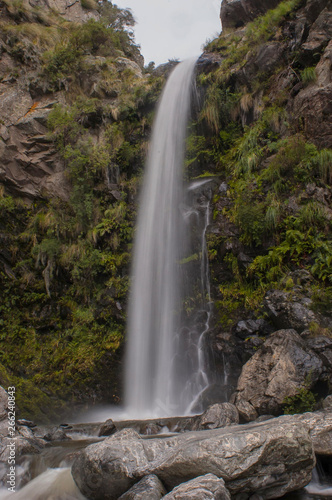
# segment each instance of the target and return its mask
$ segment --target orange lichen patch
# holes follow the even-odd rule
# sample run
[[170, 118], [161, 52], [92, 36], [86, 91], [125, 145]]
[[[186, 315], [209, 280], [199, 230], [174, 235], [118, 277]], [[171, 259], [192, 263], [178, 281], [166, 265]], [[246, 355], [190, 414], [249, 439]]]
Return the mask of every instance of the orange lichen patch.
[[28, 115], [30, 113], [34, 111], [37, 107], [39, 103], [39, 101], [38, 101], [34, 103], [33, 103], [29, 110], [27, 112], [24, 116], [24, 117]]

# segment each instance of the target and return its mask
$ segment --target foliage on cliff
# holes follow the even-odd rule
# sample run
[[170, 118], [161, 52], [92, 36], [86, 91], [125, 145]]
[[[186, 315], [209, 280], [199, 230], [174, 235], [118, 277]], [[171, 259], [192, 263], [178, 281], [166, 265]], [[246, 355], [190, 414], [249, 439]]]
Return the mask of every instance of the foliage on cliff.
[[116, 403], [119, 399], [119, 354], [123, 341], [135, 205], [152, 113], [163, 79], [146, 76], [138, 64], [142, 60], [130, 29], [134, 22], [131, 14], [105, 1], [100, 4], [98, 16], [80, 24], [67, 21], [55, 12], [30, 7], [26, 2], [11, 3], [3, 0], [1, 7], [5, 20], [1, 22], [0, 31], [6, 61], [10, 58], [10, 71], [6, 66], [1, 77], [4, 84], [10, 79], [19, 97], [19, 86], [28, 85], [35, 102], [24, 119], [28, 124], [27, 137], [39, 127], [33, 115], [43, 96], [54, 98], [51, 107], [38, 118], [45, 132], [36, 137], [35, 147], [50, 151], [52, 162], [48, 168], [60, 169], [61, 182], [56, 188], [60, 194], [56, 197], [44, 190], [37, 196], [15, 186], [13, 181], [5, 176], [0, 197], [0, 235], [1, 239], [0, 266], [1, 299], [0, 342], [0, 384], [17, 384], [18, 406], [22, 415], [43, 419], [64, 407], [64, 401], [83, 402], [105, 399]]
[[311, 283], [307, 293], [317, 305], [317, 310], [326, 313], [329, 309], [320, 304], [319, 295], [332, 304], [332, 242], [331, 238], [332, 154], [331, 120], [327, 113], [331, 96], [331, 16], [327, 2], [301, 1], [282, 1], [276, 8], [238, 30], [228, 30], [206, 46], [206, 59], [212, 61], [198, 75], [198, 83], [204, 90], [205, 100], [188, 142], [189, 147], [187, 166], [189, 175], [217, 175], [227, 184], [227, 191], [215, 195], [213, 207], [213, 220], [209, 237], [209, 251], [218, 317], [224, 329], [230, 331], [239, 319], [264, 315], [263, 300], [266, 290], [276, 288], [289, 290], [297, 286], [291, 274], [300, 269], [310, 271]]

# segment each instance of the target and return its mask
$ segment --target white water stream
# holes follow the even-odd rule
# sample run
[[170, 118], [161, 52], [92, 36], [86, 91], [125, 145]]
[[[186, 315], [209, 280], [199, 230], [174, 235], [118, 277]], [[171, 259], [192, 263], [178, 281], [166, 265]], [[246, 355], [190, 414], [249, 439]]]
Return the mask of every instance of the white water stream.
[[134, 250], [133, 281], [129, 311], [127, 356], [126, 361], [125, 401], [127, 413], [136, 417], [182, 414], [186, 410], [185, 403], [181, 398], [182, 391], [176, 376], [177, 371], [175, 364], [181, 360], [181, 355], [176, 348], [176, 336], [180, 326], [182, 286], [180, 263], [185, 251], [186, 243], [186, 228], [181, 210], [184, 199], [183, 172], [186, 132], [189, 114], [195, 60], [188, 60], [176, 66], [168, 80], [162, 95], [153, 130], [151, 145], [144, 181], [138, 220], [138, 228]]

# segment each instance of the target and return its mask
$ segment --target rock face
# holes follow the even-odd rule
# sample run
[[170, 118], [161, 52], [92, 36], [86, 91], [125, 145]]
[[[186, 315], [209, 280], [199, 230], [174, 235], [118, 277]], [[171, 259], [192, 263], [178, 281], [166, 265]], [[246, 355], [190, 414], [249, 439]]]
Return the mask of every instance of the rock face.
[[0, 130], [0, 149], [1, 153], [0, 180], [10, 192], [31, 198], [41, 197], [47, 192], [51, 195], [68, 200], [70, 187], [64, 173], [64, 165], [58, 154], [56, 154], [52, 143], [48, 138], [47, 117], [56, 101], [54, 98], [42, 98], [38, 101], [33, 101], [28, 92], [20, 92], [10, 85], [0, 84], [0, 113], [3, 118], [3, 125]]
[[220, 16], [223, 29], [224, 28], [237, 28], [242, 26], [256, 18], [258, 16], [264, 14], [268, 10], [277, 6], [280, 0], [223, 0], [221, 7]]
[[279, 290], [272, 290], [267, 293], [264, 302], [265, 306], [273, 323], [279, 328], [293, 328], [299, 333], [308, 328], [311, 322], [317, 322], [314, 312], [309, 309], [308, 304], [308, 299], [303, 298], [299, 299], [293, 297], [291, 293], [286, 292]]
[[29, 0], [29, 4], [33, 7], [39, 7], [45, 9], [51, 9], [57, 12], [67, 20], [79, 23], [85, 22], [92, 18], [97, 19], [99, 16], [97, 10], [87, 10], [83, 8], [80, 0]]
[[143, 439], [134, 431], [126, 429], [100, 443], [89, 446], [76, 458], [72, 468], [72, 475], [81, 492], [92, 500], [115, 500], [146, 475], [155, 474], [169, 490], [182, 483], [207, 474], [213, 474], [224, 479], [232, 495], [245, 493], [249, 496], [254, 493], [261, 494], [265, 499], [281, 497], [285, 492], [300, 488], [309, 482], [315, 461], [311, 440], [305, 427], [295, 425], [291, 417], [281, 417], [269, 422], [214, 430], [193, 432], [165, 438]]
[[243, 367], [234, 398], [235, 404], [239, 405], [243, 400], [248, 403], [260, 414], [280, 414], [284, 397], [295, 395], [306, 379], [312, 387], [324, 371], [323, 362], [306, 344], [304, 340], [293, 330], [279, 330], [271, 335], [261, 348]]
[[146, 500], [147, 498], [150, 500], [159, 500], [166, 495], [166, 491], [163, 485], [160, 481], [157, 476], [153, 475], [145, 476], [142, 480], [137, 483], [119, 498], [119, 500]]
[[233, 404], [229, 403], [224, 403], [220, 404], [215, 404], [210, 406], [202, 415], [194, 426], [194, 430], [198, 430], [211, 429], [219, 428], [239, 423], [239, 414], [237, 408]]
[[8, 430], [8, 422], [7, 417], [8, 407], [7, 409], [8, 403], [8, 395], [6, 391], [0, 386], [0, 437], [3, 436], [7, 436]]
[[164, 498], [168, 500], [211, 500], [213, 499], [218, 500], [230, 500], [231, 497], [225, 486], [223, 479], [219, 478], [213, 474], [207, 474], [207, 475], [199, 477], [182, 484], [174, 489], [168, 494]]
[[332, 456], [332, 412], [331, 407], [325, 411], [306, 413], [293, 416], [300, 425], [305, 425], [309, 429], [309, 433], [313, 443], [314, 450], [317, 455], [321, 455]]

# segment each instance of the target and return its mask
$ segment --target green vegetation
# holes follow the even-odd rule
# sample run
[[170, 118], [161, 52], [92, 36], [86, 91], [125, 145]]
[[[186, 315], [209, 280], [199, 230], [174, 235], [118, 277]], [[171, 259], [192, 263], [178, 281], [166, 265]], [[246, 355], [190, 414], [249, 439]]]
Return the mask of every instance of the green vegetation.
[[[205, 100], [200, 113], [192, 126], [189, 141], [187, 165], [189, 174], [217, 175], [227, 183], [227, 194], [215, 197], [213, 208], [213, 222], [227, 228], [227, 235], [210, 235], [208, 245], [213, 284], [220, 293], [217, 303], [220, 321], [224, 328], [231, 329], [235, 322], [249, 312], [260, 317], [264, 294], [271, 288], [291, 290], [294, 284], [288, 274], [298, 269], [306, 269], [313, 278], [307, 293], [319, 289], [324, 300], [315, 299], [313, 308], [322, 308], [326, 313], [331, 302], [332, 257], [331, 222], [328, 204], [318, 193], [330, 188], [332, 180], [332, 149], [320, 149], [308, 140], [301, 124], [295, 128], [287, 111], [290, 87], [287, 91], [278, 89], [279, 79], [289, 71], [293, 76], [294, 84], [301, 81], [306, 85], [316, 83], [316, 67], [305, 66], [296, 52], [288, 62], [282, 60], [264, 71], [257, 71], [255, 57], [265, 42], [274, 43], [282, 38], [284, 25], [295, 13], [301, 1], [282, 1], [277, 7], [246, 26], [244, 33], [237, 31], [223, 33], [205, 48], [221, 54], [222, 58], [219, 68], [199, 77], [199, 82], [205, 90]], [[238, 257], [239, 251], [247, 257], [245, 263]]]
[[295, 395], [291, 396], [285, 398], [283, 402], [284, 414], [289, 415], [296, 414], [313, 411], [315, 407], [316, 403], [316, 396], [312, 393], [307, 384], [306, 386], [298, 390]]
[[[0, 285], [0, 384], [16, 386], [19, 392], [18, 409], [21, 416], [44, 420], [61, 415], [68, 404], [105, 399], [118, 402], [120, 395], [118, 374], [121, 350], [123, 346], [129, 281], [129, 271], [138, 186], [144, 161], [154, 105], [164, 78], [148, 74], [142, 78], [136, 76], [126, 59], [134, 60], [139, 54], [131, 29], [134, 23], [131, 13], [105, 1], [97, 3], [101, 18], [81, 25], [65, 21], [50, 10], [48, 23], [43, 24], [26, 2], [8, 3], [13, 22], [0, 23], [0, 32], [10, 43], [11, 55], [19, 64], [26, 63], [26, 54], [33, 54], [38, 83], [49, 93], [66, 90], [48, 115], [47, 126], [49, 131], [46, 140], [55, 151], [55, 161], [62, 164], [65, 170], [63, 199], [52, 198], [45, 194], [32, 202], [8, 195], [4, 189], [0, 189], [0, 230], [2, 240], [7, 250], [4, 257], [1, 253]], [[95, 8], [95, 2], [81, 2], [84, 8]], [[91, 97], [92, 82], [97, 90]], [[17, 17], [19, 8], [23, 18]], [[122, 64], [116, 60], [122, 56]]]

